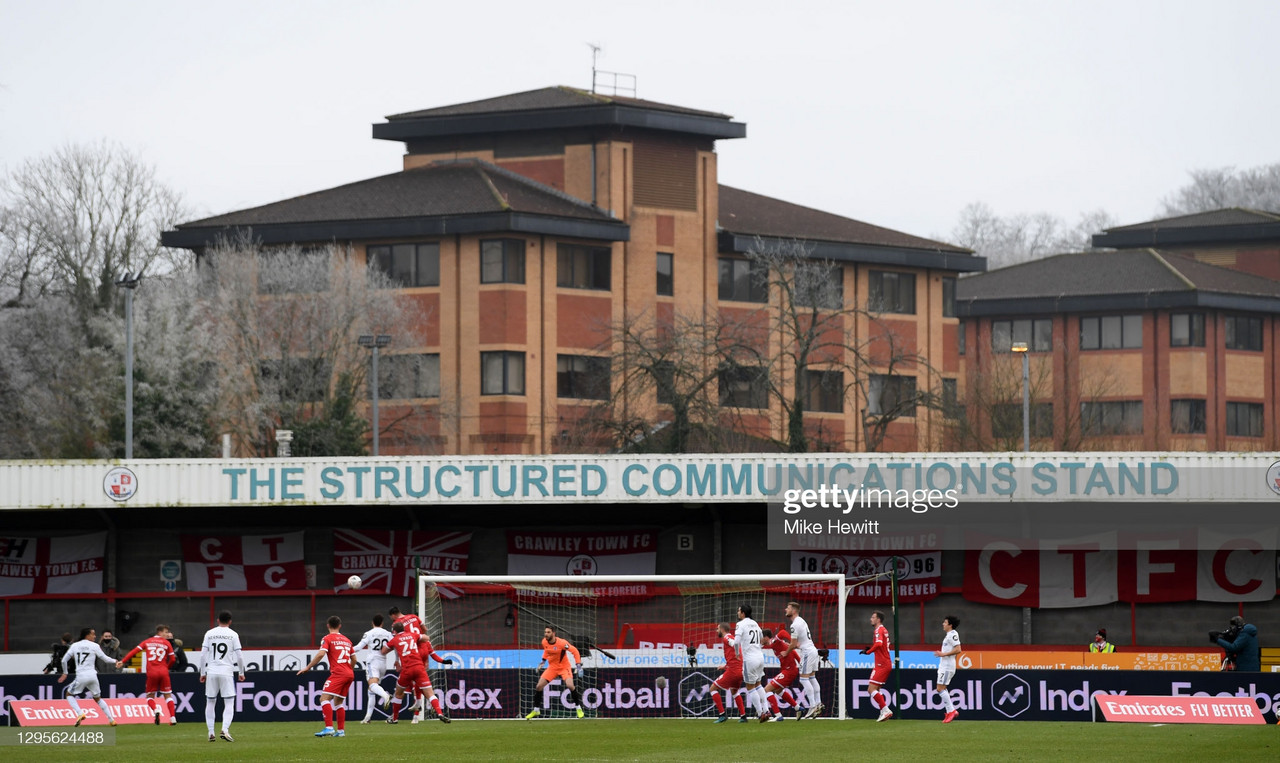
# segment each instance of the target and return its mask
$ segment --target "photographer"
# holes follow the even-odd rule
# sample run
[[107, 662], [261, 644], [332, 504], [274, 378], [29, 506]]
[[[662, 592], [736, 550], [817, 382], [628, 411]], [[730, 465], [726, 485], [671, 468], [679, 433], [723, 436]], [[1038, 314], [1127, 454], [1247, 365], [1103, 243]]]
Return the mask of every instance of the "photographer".
[[1223, 669], [1256, 672], [1261, 670], [1260, 652], [1256, 626], [1246, 623], [1242, 617], [1237, 616], [1230, 618], [1228, 630], [1224, 632], [1214, 631], [1209, 632], [1210, 641], [1227, 651]]
[[47, 674], [62, 675], [62, 659], [70, 647], [72, 635], [68, 632], [61, 635], [61, 642], [52, 643], [52, 654], [50, 662], [43, 669], [43, 674]]

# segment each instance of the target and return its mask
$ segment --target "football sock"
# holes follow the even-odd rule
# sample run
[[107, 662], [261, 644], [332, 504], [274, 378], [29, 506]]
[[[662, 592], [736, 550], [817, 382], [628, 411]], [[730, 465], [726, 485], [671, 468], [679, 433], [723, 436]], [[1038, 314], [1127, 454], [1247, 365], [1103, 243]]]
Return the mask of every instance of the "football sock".
[[344, 730], [345, 724], [346, 709], [344, 704], [344, 706], [338, 708], [334, 711], [335, 717], [335, 723], [337, 730]]
[[581, 706], [583, 702], [581, 693], [579, 688], [575, 686], [571, 693], [571, 697], [577, 705]]
[[432, 695], [430, 702], [433, 709], [437, 715], [444, 715], [441, 703], [438, 695]]
[[782, 714], [778, 703], [777, 695], [770, 692], [767, 696], [771, 712], [778, 714]]
[[97, 703], [104, 713], [108, 720], [114, 722], [114, 717], [108, 706], [106, 704], [104, 700], [98, 698]]
[[746, 713], [744, 695], [740, 693], [734, 695], [734, 701], [740, 715], [745, 715]]
[[885, 701], [881, 692], [878, 690], [871, 695], [871, 701], [874, 706], [879, 709], [883, 709], [886, 705]]
[[329, 728], [333, 727], [333, 721], [334, 711], [330, 700], [324, 700], [321, 704], [321, 709], [324, 720], [325, 727]]
[[381, 699], [385, 701], [389, 697], [389, 693], [380, 685], [375, 683], [370, 685], [370, 690], [371, 694], [376, 695]]
[[171, 718], [176, 718], [176, 701], [171, 697], [166, 700], [167, 707]]
[[82, 711], [79, 705], [76, 697], [68, 695], [66, 698], [72, 708], [74, 713], [78, 716]]
[[822, 703], [821, 694], [821, 686], [816, 676], [805, 679], [801, 679], [806, 688], [810, 705], [815, 706]]
[[222, 732], [228, 732], [234, 716], [234, 703], [231, 698], [224, 697], [223, 702]]
[[768, 706], [767, 695], [764, 689], [758, 686], [753, 692], [757, 713], [762, 714], [768, 711]]
[[206, 722], [209, 734], [213, 736], [216, 716], [216, 706], [217, 698], [216, 697], [208, 697], [206, 702], [205, 715]]
[[712, 699], [718, 713], [723, 715], [726, 711], [724, 701], [719, 691], [712, 691]]
[[155, 698], [147, 698], [147, 705], [150, 710], [155, 713], [157, 709], [157, 703]]
[[948, 689], [939, 689], [939, 693], [941, 694], [944, 707], [948, 712], [952, 712], [955, 709]]
[[403, 702], [403, 698], [392, 698], [391, 715], [392, 720], [397, 720]]

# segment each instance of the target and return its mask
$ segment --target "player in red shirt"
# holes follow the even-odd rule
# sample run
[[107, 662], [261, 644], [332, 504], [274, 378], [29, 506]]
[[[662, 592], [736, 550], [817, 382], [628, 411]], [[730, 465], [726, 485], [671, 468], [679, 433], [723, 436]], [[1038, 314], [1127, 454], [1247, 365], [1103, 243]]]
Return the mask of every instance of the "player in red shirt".
[[[768, 682], [765, 688], [771, 711], [768, 715], [761, 717], [761, 722], [783, 719], [777, 696], [781, 695], [792, 707], [796, 706], [795, 698], [788, 687], [792, 686], [799, 677], [799, 653], [790, 649], [790, 637], [786, 629], [780, 629], [775, 635], [771, 629], [764, 629], [763, 633], [767, 646], [779, 658], [780, 672]], [[796, 718], [800, 718], [800, 709], [796, 707]]]
[[875, 610], [869, 618], [874, 630], [874, 640], [872, 645], [861, 651], [862, 654], [874, 654], [875, 658], [873, 671], [869, 680], [868, 693], [874, 706], [881, 710], [876, 722], [883, 721], [893, 716], [887, 695], [881, 693], [881, 688], [887, 681], [892, 669], [892, 660], [890, 654], [890, 640], [887, 630], [883, 624], [883, 613]]
[[716, 631], [721, 644], [726, 664], [721, 674], [711, 685], [713, 701], [719, 713], [716, 723], [725, 723], [729, 718], [721, 691], [731, 693], [740, 716], [739, 723], [748, 723], [743, 696], [739, 693], [743, 682], [742, 660], [735, 647], [733, 637], [733, 627], [727, 622], [721, 622]]
[[414, 636], [402, 620], [393, 625], [394, 636], [380, 651], [385, 654], [395, 651], [400, 663], [400, 668], [394, 696], [391, 701], [391, 716], [386, 721], [393, 724], [398, 722], [398, 716], [407, 692], [412, 690], [415, 697], [424, 692], [442, 723], [451, 723], [450, 719], [444, 712], [439, 698], [435, 695], [423, 661], [422, 654], [424, 650], [434, 660], [442, 664], [452, 664], [452, 660], [442, 658], [434, 651], [425, 635]]
[[341, 619], [335, 615], [327, 619], [328, 634], [322, 640], [319, 649], [308, 664], [296, 674], [301, 675], [317, 665], [323, 658], [328, 657], [330, 673], [321, 690], [321, 707], [326, 727], [314, 735], [318, 737], [345, 737], [345, 706], [346, 696], [354, 678], [352, 659], [352, 642], [340, 633]]
[[144, 654], [146, 674], [146, 694], [148, 707], [155, 713], [155, 724], [159, 725], [162, 714], [157, 702], [158, 695], [165, 695], [170, 725], [176, 724], [176, 707], [171, 686], [170, 667], [176, 660], [176, 654], [172, 645], [168, 639], [172, 638], [172, 633], [167, 625], [156, 625], [155, 636], [146, 639], [116, 662], [117, 669], [121, 668], [139, 652]]

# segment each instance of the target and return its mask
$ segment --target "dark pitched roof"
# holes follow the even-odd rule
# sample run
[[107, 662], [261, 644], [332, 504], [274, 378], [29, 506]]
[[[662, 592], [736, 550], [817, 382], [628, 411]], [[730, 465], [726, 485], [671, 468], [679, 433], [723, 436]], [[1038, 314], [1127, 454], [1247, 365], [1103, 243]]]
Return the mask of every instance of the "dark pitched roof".
[[600, 94], [565, 86], [556, 86], [464, 103], [426, 109], [386, 116], [389, 121], [430, 117], [504, 113], [590, 106], [624, 105], [652, 110], [710, 117], [728, 120], [728, 115], [634, 98]]
[[1164, 307], [1205, 307], [1280, 312], [1280, 281], [1204, 263], [1185, 256], [1148, 249], [1062, 254], [1015, 265], [960, 280], [956, 289], [957, 310], [960, 315], [1011, 315], [1118, 309], [1146, 309]]
[[1263, 211], [1237, 207], [1213, 210], [1166, 218], [1128, 225], [1108, 228], [1106, 232], [1212, 226], [1227, 226], [1260, 223], [1280, 222], [1280, 215]]
[[719, 185], [719, 219], [721, 246], [725, 251], [744, 252], [749, 250], [755, 237], [767, 239], [799, 239], [813, 246], [815, 255], [838, 260], [871, 262], [972, 271], [985, 269], [985, 258], [974, 256], [971, 250], [945, 243], [923, 238], [724, 185]]
[[1093, 246], [1100, 248], [1119, 248], [1152, 247], [1204, 244], [1231, 244], [1260, 241], [1280, 241], [1280, 213], [1242, 208], [1224, 208], [1110, 228], [1092, 237]]
[[688, 134], [712, 139], [745, 137], [745, 124], [734, 122], [725, 114], [677, 106], [635, 98], [603, 95], [565, 86], [558, 86], [458, 104], [389, 115], [386, 123], [373, 125], [373, 138], [403, 141], [450, 136], [574, 129], [581, 128], [599, 129], [606, 128], [646, 129]]
[[180, 224], [165, 235], [166, 244], [174, 246], [204, 245], [205, 238], [229, 228], [252, 228], [268, 244], [273, 236], [288, 235], [284, 240], [319, 240], [501, 230], [502, 220], [557, 220], [561, 235], [570, 235], [577, 222], [580, 236], [626, 241], [627, 226], [598, 208], [518, 174], [477, 159], [438, 162], [422, 167], [364, 180], [257, 207]]

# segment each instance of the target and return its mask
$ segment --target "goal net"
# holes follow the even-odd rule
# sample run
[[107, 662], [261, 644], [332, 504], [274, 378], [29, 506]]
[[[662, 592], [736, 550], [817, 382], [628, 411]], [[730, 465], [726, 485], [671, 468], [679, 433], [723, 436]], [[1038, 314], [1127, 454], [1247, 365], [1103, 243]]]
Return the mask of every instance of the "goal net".
[[[738, 608], [747, 605], [763, 630], [787, 630], [786, 604], [796, 601], [821, 655], [817, 675], [823, 717], [843, 717], [845, 705], [845, 578], [839, 575], [709, 576], [418, 576], [418, 610], [435, 650], [454, 662], [443, 670], [434, 662], [429, 665], [433, 685], [454, 718], [523, 718], [535, 712], [538, 718], [609, 717], [620, 718], [657, 717], [714, 718], [718, 714], [710, 686], [724, 668], [725, 658], [716, 627], [721, 623], [736, 624]], [[796, 680], [778, 702], [786, 719], [808, 711], [814, 703], [812, 684]], [[580, 659], [565, 660], [572, 669], [557, 670], [542, 659], [548, 629], [578, 652]], [[779, 673], [778, 657], [765, 647], [765, 683]]]

